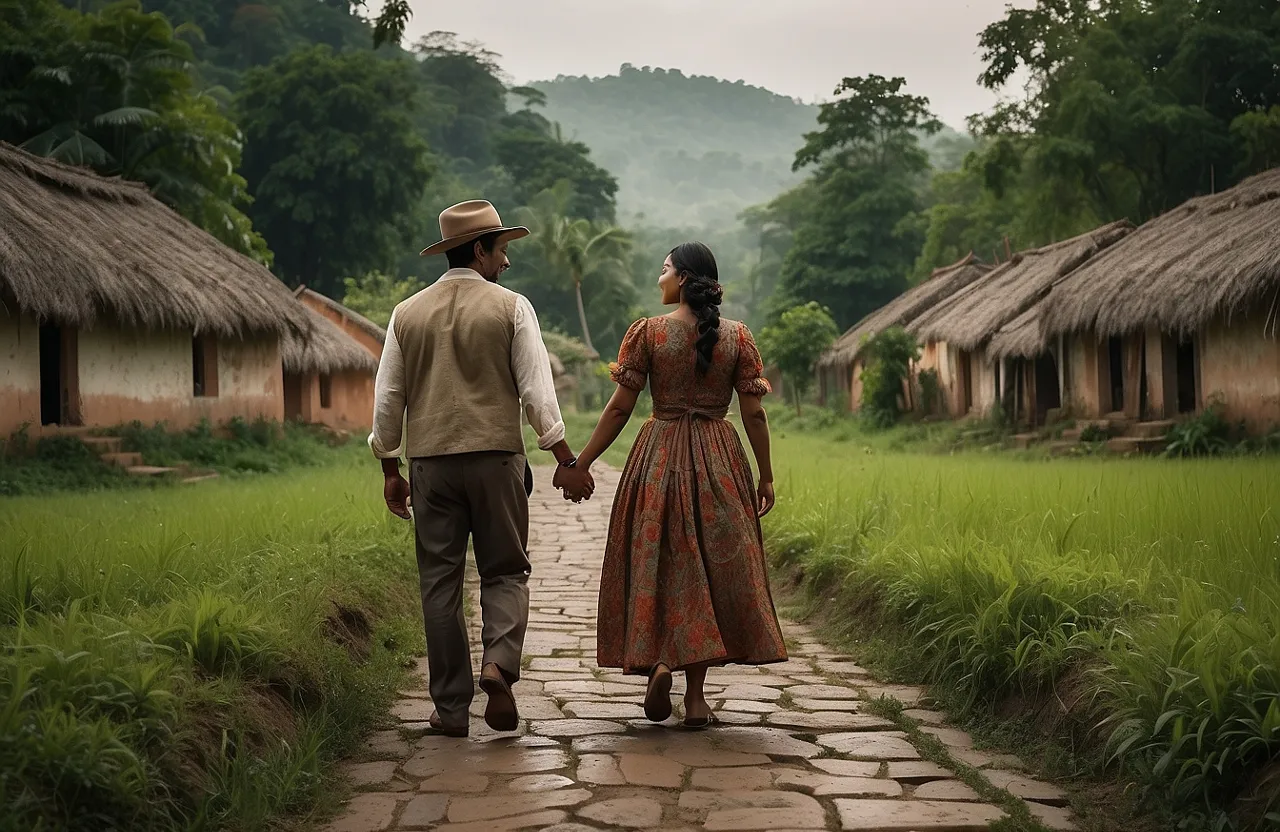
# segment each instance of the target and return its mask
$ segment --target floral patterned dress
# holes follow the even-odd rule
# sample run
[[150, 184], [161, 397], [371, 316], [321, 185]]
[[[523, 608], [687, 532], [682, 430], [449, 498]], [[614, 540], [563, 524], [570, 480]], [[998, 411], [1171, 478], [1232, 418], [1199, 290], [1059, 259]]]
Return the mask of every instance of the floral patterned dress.
[[623, 471], [611, 517], [600, 588], [597, 659], [600, 667], [619, 667], [628, 673], [646, 674], [659, 662], [675, 670], [698, 664], [763, 664], [786, 661], [786, 650], [770, 592], [752, 471], [738, 433], [725, 418], [734, 392], [760, 396], [770, 392], [755, 343], [746, 325], [722, 319], [711, 367], [704, 376], [696, 370], [696, 326], [670, 316], [638, 320], [625, 335], [617, 363], [610, 366], [613, 381], [638, 392], [650, 384], [654, 414], [642, 428]]

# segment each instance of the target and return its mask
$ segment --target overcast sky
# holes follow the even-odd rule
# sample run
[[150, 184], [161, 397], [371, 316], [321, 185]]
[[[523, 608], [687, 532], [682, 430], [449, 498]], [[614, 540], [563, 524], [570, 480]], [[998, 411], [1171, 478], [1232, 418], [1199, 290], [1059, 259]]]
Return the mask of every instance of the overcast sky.
[[411, 0], [415, 13], [406, 36], [407, 43], [432, 30], [454, 31], [464, 40], [476, 39], [502, 55], [502, 65], [516, 82], [550, 79], [558, 75], [614, 75], [622, 63], [669, 68], [745, 82], [808, 101], [827, 98], [842, 77], [874, 73], [907, 78], [910, 92], [930, 98], [936, 115], [959, 130], [968, 115], [988, 108], [996, 100], [975, 81], [981, 70], [977, 37], [983, 27], [1001, 17], [1009, 0], [454, 0]]

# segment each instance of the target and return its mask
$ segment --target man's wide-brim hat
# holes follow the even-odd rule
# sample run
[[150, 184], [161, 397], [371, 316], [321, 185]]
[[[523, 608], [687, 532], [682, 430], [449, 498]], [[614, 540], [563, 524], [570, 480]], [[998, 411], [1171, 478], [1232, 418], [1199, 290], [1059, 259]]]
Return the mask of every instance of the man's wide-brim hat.
[[421, 256], [440, 254], [458, 246], [465, 245], [487, 234], [498, 232], [507, 240], [518, 239], [529, 235], [529, 230], [522, 226], [504, 226], [497, 211], [492, 204], [484, 200], [471, 200], [456, 204], [444, 210], [439, 217], [441, 240], [421, 251]]

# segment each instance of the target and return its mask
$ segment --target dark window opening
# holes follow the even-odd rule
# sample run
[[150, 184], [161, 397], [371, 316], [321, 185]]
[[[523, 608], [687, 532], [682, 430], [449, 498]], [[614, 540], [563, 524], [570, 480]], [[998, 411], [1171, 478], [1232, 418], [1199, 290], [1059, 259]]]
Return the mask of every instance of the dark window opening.
[[1123, 412], [1125, 403], [1123, 339], [1118, 337], [1110, 337], [1108, 343], [1111, 408], [1111, 412]]
[[205, 374], [205, 353], [203, 340], [197, 335], [193, 340], [193, 395], [197, 397], [204, 396], [206, 383]]
[[1195, 380], [1197, 359], [1194, 341], [1190, 338], [1186, 338], [1179, 341], [1176, 352], [1176, 404], [1178, 413], [1182, 414], [1195, 412], [1197, 406]]
[[331, 406], [331, 399], [332, 387], [330, 375], [325, 374], [320, 376], [319, 383], [320, 407], [328, 410]]
[[217, 360], [217, 343], [211, 336], [194, 336], [192, 343], [193, 397], [216, 397], [218, 393]]
[[56, 325], [42, 324], [39, 329], [40, 395], [41, 407], [41, 425], [61, 425], [64, 419], [65, 383], [63, 368], [62, 331]]

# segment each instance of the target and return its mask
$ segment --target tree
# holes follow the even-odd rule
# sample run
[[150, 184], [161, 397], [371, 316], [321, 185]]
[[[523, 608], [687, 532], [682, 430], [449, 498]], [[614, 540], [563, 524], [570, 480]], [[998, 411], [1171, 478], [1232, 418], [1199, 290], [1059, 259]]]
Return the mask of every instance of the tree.
[[346, 306], [384, 328], [388, 325], [393, 309], [402, 301], [426, 287], [424, 283], [411, 278], [401, 280], [379, 271], [372, 271], [358, 278], [348, 277], [344, 280], [345, 291], [342, 302]]
[[813, 384], [816, 360], [833, 344], [839, 333], [831, 314], [815, 301], [789, 309], [781, 314], [777, 323], [762, 330], [760, 334], [760, 348], [766, 361], [776, 364], [783, 374], [788, 387], [792, 390], [797, 413], [801, 415], [801, 400]]
[[551, 134], [541, 133], [526, 126], [501, 132], [496, 139], [495, 151], [498, 162], [510, 172], [516, 184], [516, 196], [523, 204], [530, 204], [539, 193], [554, 187], [559, 181], [566, 181], [572, 186], [572, 195], [567, 210], [571, 215], [599, 223], [612, 224], [615, 217], [615, 202], [618, 186], [615, 178], [591, 160], [589, 147], [579, 142], [565, 141], [557, 128]]
[[840, 327], [846, 327], [900, 293], [920, 247], [919, 224], [903, 223], [920, 208], [917, 191], [929, 166], [928, 156], [920, 147], [918, 136], [935, 134], [942, 126], [930, 113], [927, 99], [902, 93], [906, 81], [873, 75], [861, 78], [846, 78], [836, 90], [837, 100], [822, 106], [819, 117], [820, 130], [807, 134], [793, 168], [816, 167], [816, 172], [805, 188], [806, 204], [795, 209], [799, 217], [792, 246], [783, 263], [779, 284], [780, 303], [788, 306], [815, 300], [831, 311]]
[[630, 285], [626, 259], [632, 244], [631, 237], [620, 227], [574, 216], [570, 213], [574, 193], [569, 182], [563, 179], [553, 188], [540, 194], [531, 207], [522, 211], [533, 231], [533, 246], [550, 272], [551, 281], [573, 292], [584, 343], [594, 358], [600, 355], [593, 344], [584, 301], [584, 283], [589, 283], [593, 294], [628, 293]]
[[304, 283], [327, 295], [341, 292], [343, 277], [389, 266], [432, 172], [426, 144], [414, 131], [413, 114], [418, 90], [411, 63], [381, 59], [368, 52], [335, 53], [325, 45], [299, 51], [246, 74], [236, 102], [248, 140], [244, 169], [257, 197], [252, 213], [255, 224], [273, 242], [278, 272], [290, 281]]
[[1194, 196], [1223, 189], [1276, 157], [1261, 147], [1273, 147], [1259, 130], [1271, 109], [1280, 104], [1280, 19], [1273, 4], [1238, 0], [1150, 0], [1040, 0], [1030, 9], [1011, 9], [982, 33], [980, 41], [987, 67], [980, 79], [985, 86], [1004, 94], [1015, 75], [1029, 75], [1024, 92], [977, 122], [984, 133], [1003, 142], [1004, 150], [990, 160], [987, 173], [997, 187], [1030, 171], [1033, 177], [1022, 203], [1034, 209], [1067, 202], [1081, 223], [1065, 230], [1035, 228], [1038, 237], [1055, 237], [1085, 231], [1088, 223], [1125, 218], [1140, 223]]
[[242, 209], [251, 203], [245, 181], [239, 174], [242, 137], [236, 126], [224, 116], [214, 97], [196, 90], [191, 49], [161, 14], [144, 14], [136, 0], [110, 4], [99, 13], [84, 15], [60, 7], [54, 0], [0, 0], [0, 76], [9, 79], [0, 90], [0, 139], [34, 153], [147, 184], [155, 196], [233, 248], [270, 264], [271, 254]]

